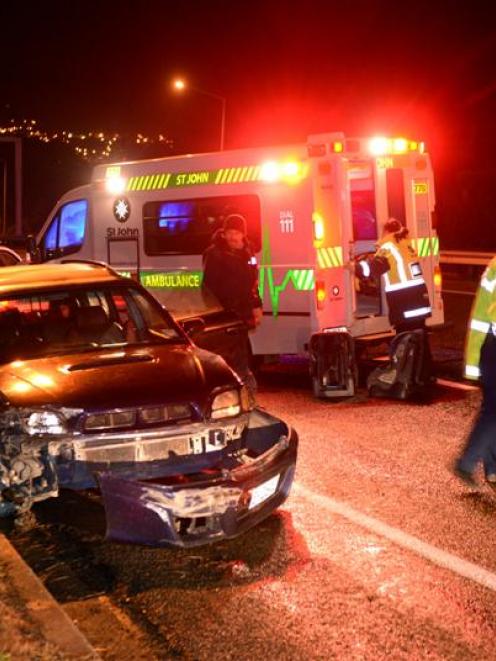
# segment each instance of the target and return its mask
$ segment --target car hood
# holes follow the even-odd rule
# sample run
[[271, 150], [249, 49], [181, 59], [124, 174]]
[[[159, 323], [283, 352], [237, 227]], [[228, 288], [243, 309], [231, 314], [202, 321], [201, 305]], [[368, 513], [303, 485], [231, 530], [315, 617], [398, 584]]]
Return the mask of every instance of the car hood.
[[219, 356], [190, 345], [156, 345], [144, 347], [123, 348], [53, 356], [23, 361], [19, 360], [0, 367], [0, 391], [13, 407], [51, 405], [59, 407], [80, 408], [88, 410], [133, 406], [171, 401], [185, 401], [196, 402], [203, 408], [212, 390], [217, 387], [238, 384], [235, 375]]

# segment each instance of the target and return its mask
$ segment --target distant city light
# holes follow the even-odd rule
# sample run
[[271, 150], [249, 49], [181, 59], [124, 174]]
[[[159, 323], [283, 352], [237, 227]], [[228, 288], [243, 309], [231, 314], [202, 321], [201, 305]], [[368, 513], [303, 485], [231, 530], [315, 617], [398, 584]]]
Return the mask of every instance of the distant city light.
[[12, 120], [9, 126], [0, 126], [0, 135], [7, 135], [36, 140], [45, 144], [55, 142], [66, 144], [72, 146], [76, 154], [86, 160], [104, 160], [110, 158], [115, 147], [124, 142], [128, 143], [152, 145], [159, 143], [173, 145], [173, 141], [162, 134], [154, 135], [146, 135], [140, 132], [134, 135], [115, 133], [108, 133], [101, 131], [78, 132], [66, 129], [61, 129], [51, 132], [46, 131], [37, 127], [37, 121], [33, 119], [24, 119], [16, 122]]

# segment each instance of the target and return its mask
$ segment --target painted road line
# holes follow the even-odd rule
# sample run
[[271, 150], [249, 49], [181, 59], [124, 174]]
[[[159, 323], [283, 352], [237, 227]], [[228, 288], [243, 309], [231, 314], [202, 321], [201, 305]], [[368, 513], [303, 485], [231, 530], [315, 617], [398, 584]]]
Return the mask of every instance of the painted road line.
[[343, 517], [359, 526], [368, 530], [373, 533], [385, 538], [405, 549], [411, 551], [437, 565], [496, 592], [496, 574], [478, 565], [423, 541], [399, 529], [393, 527], [375, 518], [365, 514], [340, 501], [316, 493], [296, 482], [293, 486], [294, 492], [320, 508]]
[[479, 390], [479, 386], [464, 383], [455, 381], [448, 380], [437, 378], [436, 380], [437, 384], [451, 388], [469, 391]]
[[443, 289], [442, 291], [443, 295], [446, 294], [465, 295], [470, 296], [474, 296], [476, 292], [474, 291], [467, 291], [451, 290], [447, 290]]

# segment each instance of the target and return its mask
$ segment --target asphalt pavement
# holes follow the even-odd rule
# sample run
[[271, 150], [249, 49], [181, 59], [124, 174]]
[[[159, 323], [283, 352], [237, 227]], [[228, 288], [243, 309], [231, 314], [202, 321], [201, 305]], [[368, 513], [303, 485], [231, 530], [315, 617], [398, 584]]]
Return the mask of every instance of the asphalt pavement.
[[[451, 466], [469, 431], [480, 402], [479, 389], [457, 382], [461, 374], [460, 329], [453, 327], [432, 340], [442, 378], [429, 399], [416, 402], [370, 399], [362, 388], [352, 400], [322, 402], [312, 398], [305, 365], [294, 361], [265, 371], [260, 378], [259, 403], [291, 424], [300, 432], [300, 448], [295, 485], [290, 498], [276, 514], [236, 540], [192, 550], [157, 549], [108, 543], [103, 538], [103, 514], [96, 500], [67, 494], [37, 506], [38, 529], [11, 534], [12, 541], [72, 617], [103, 658], [267, 659], [495, 659], [496, 570], [495, 539], [496, 493], [481, 480], [479, 489], [468, 489], [451, 474]], [[446, 301], [451, 314], [467, 315], [468, 299], [461, 308], [456, 295]], [[121, 628], [106, 628], [110, 612]]]

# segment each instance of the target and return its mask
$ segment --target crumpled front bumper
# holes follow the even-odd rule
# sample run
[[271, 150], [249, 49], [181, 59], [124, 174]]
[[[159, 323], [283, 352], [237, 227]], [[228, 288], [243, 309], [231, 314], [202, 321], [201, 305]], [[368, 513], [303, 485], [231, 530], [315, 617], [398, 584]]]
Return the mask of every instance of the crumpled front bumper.
[[294, 477], [298, 440], [297, 434], [282, 421], [258, 409], [251, 414], [248, 426], [244, 433], [242, 447], [234, 452], [228, 461], [195, 473], [180, 473], [153, 480], [139, 480], [114, 472], [102, 472], [97, 475], [105, 507], [107, 524], [107, 538], [112, 540], [158, 546], [188, 547], [237, 536], [261, 521], [282, 504], [289, 494]]

